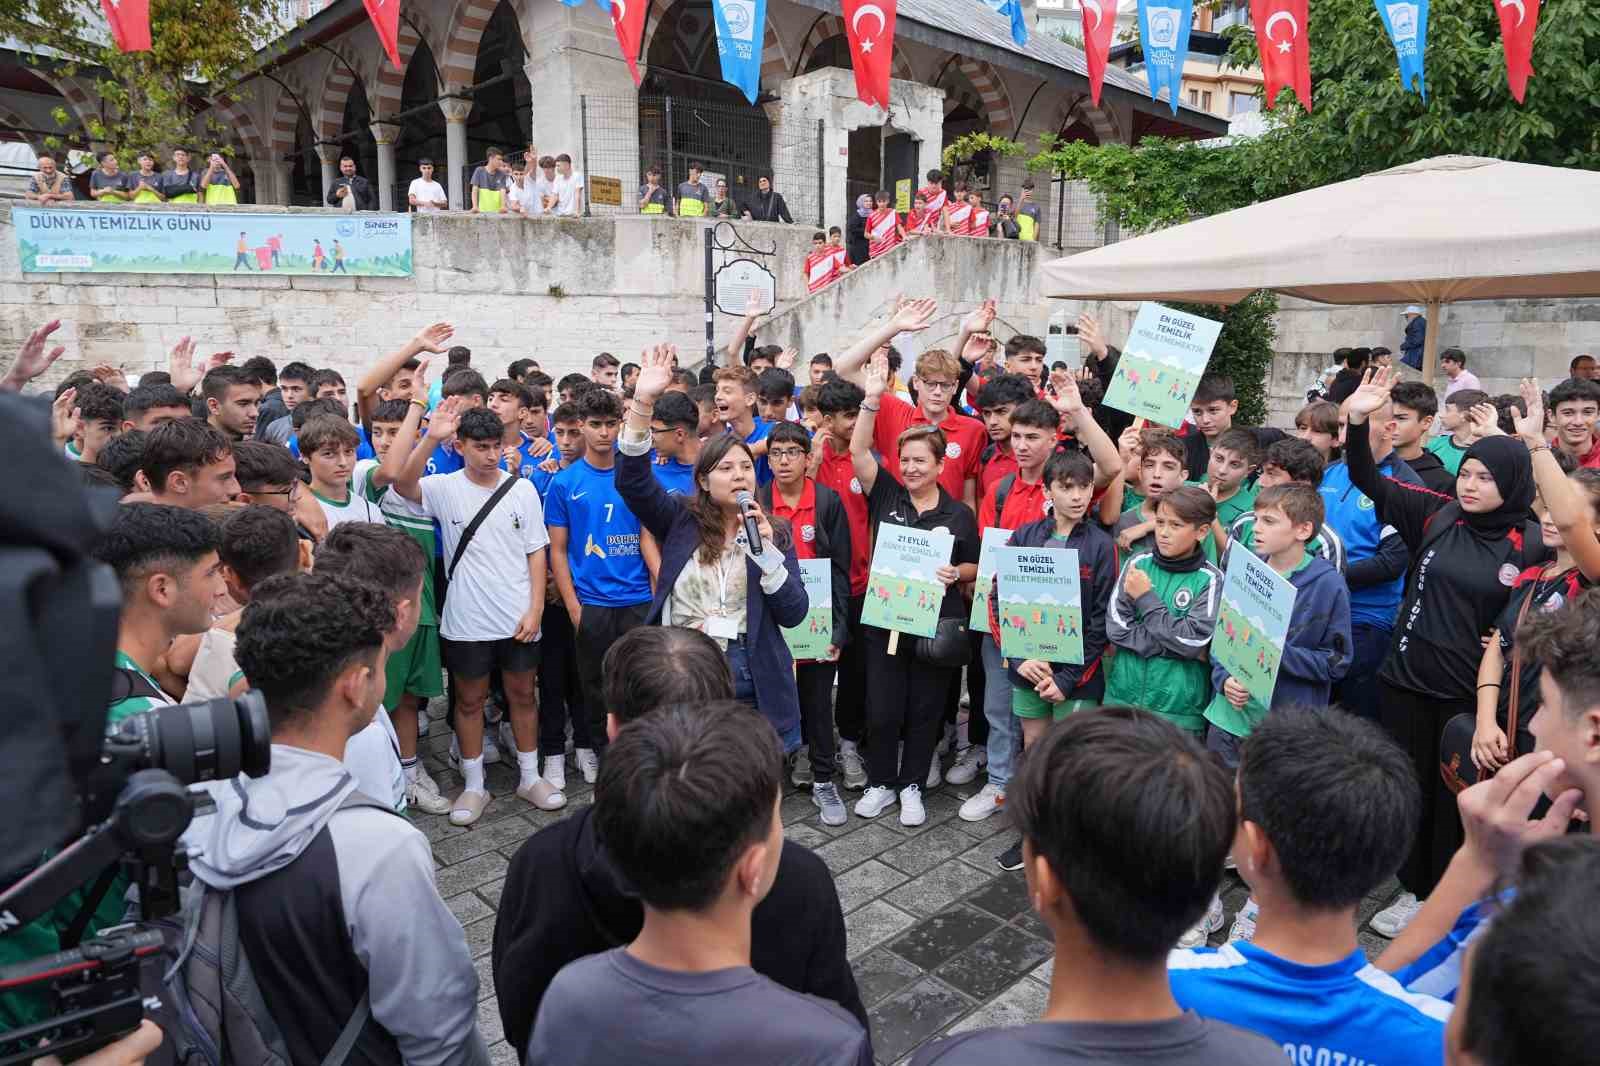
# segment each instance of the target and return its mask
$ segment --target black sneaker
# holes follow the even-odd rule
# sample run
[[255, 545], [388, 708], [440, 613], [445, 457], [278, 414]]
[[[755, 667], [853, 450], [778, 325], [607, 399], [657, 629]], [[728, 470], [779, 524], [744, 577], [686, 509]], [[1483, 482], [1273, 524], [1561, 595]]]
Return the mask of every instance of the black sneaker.
[[1002, 870], [1009, 871], [1017, 871], [1022, 869], [1024, 865], [1021, 840], [1019, 840], [996, 857], [996, 861]]

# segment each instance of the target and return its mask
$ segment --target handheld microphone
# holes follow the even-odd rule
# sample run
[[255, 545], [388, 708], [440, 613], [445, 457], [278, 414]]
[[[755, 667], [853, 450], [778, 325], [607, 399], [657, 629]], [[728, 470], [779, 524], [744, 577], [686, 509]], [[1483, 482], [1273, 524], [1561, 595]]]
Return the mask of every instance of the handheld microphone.
[[752, 494], [742, 489], [734, 497], [743, 519], [745, 534], [752, 553], [759, 556], [764, 549], [758, 521], [759, 508]]

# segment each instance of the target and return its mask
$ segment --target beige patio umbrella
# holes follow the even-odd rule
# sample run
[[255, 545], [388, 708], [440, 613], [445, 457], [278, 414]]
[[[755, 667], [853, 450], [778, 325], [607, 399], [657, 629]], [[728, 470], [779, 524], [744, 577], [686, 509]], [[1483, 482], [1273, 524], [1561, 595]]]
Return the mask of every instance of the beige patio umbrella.
[[1443, 156], [1265, 202], [1046, 263], [1042, 269], [1042, 290], [1047, 297], [1086, 300], [1173, 300], [1230, 304], [1261, 288], [1329, 304], [1418, 303], [1428, 310], [1423, 376], [1434, 381], [1441, 304], [1469, 300], [1600, 296], [1600, 172], [1533, 165], [1467, 156]]

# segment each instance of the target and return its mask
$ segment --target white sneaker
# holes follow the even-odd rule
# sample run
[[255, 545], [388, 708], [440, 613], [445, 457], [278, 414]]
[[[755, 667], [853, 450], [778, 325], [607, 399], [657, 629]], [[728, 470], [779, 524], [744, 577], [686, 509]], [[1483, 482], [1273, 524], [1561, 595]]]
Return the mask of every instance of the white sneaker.
[[450, 800], [442, 795], [436, 783], [419, 761], [415, 780], [407, 779], [407, 805], [434, 815], [448, 813], [452, 806]]
[[598, 777], [598, 759], [593, 749], [585, 748], [576, 748], [575, 755], [577, 765], [586, 783], [593, 785]]
[[428, 714], [427, 701], [423, 701], [423, 706], [419, 707], [417, 719], [417, 735], [419, 739], [426, 737], [430, 726], [430, 719]]
[[1374, 931], [1387, 938], [1392, 939], [1397, 936], [1408, 926], [1422, 906], [1422, 902], [1411, 892], [1402, 892], [1390, 905], [1373, 916], [1369, 924]]
[[551, 757], [544, 757], [543, 762], [543, 778], [551, 783], [557, 791], [565, 791], [564, 756], [559, 755]]
[[954, 785], [963, 785], [971, 783], [976, 777], [981, 767], [986, 764], [986, 751], [983, 746], [972, 744], [958, 751], [956, 760], [944, 775], [945, 782]]
[[930, 790], [939, 787], [943, 780], [942, 776], [940, 758], [936, 753], [930, 763], [930, 769], [926, 781], [926, 788]]
[[856, 816], [870, 819], [878, 816], [897, 803], [897, 795], [893, 789], [882, 786], [874, 786], [866, 789], [854, 808]]
[[983, 820], [1004, 808], [1004, 790], [992, 783], [988, 783], [977, 793], [965, 801], [958, 812], [962, 820], [974, 822]]
[[868, 781], [868, 774], [858, 749], [853, 746], [840, 748], [838, 759], [838, 769], [845, 788], [855, 790], [864, 789]]
[[1185, 933], [1178, 941], [1177, 948], [1196, 948], [1205, 946], [1210, 935], [1220, 929], [1226, 917], [1220, 897], [1214, 896], [1209, 908], [1199, 922]]
[[900, 823], [904, 826], [911, 827], [922, 825], [926, 820], [926, 815], [920, 788], [916, 785], [909, 785], [900, 791], [899, 800], [901, 807], [899, 818]]
[[[491, 732], [486, 731], [483, 738], [483, 761], [486, 766], [500, 761], [500, 753]], [[461, 755], [458, 738], [452, 734], [448, 755], [451, 765], [459, 770], [461, 762]]]
[[1260, 911], [1247, 902], [1236, 915], [1228, 933], [1227, 939], [1229, 943], [1253, 940], [1256, 930], [1256, 916]]

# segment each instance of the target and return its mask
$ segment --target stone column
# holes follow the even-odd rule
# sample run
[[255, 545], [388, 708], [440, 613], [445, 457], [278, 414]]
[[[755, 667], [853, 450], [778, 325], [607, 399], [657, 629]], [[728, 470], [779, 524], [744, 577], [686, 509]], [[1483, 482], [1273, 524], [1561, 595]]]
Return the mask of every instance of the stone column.
[[472, 100], [447, 98], [438, 101], [446, 119], [447, 182], [449, 199], [452, 210], [463, 210], [467, 206], [463, 170], [467, 162], [467, 148], [466, 123], [472, 109]]
[[382, 212], [395, 210], [393, 193], [396, 180], [395, 143], [402, 128], [397, 124], [389, 122], [376, 122], [369, 126], [375, 141], [377, 152], [379, 208]]
[[325, 207], [327, 198], [338, 176], [338, 165], [342, 152], [340, 145], [333, 142], [320, 142], [315, 147], [321, 166], [322, 190], [322, 203]]
[[[529, 44], [524, 72], [538, 91], [538, 105], [533, 109], [530, 139], [541, 155], [570, 154], [576, 168], [586, 174], [586, 196], [592, 199], [593, 191], [587, 180], [591, 175], [619, 180], [626, 209], [642, 179], [638, 148], [638, 92], [618, 51], [614, 29], [608, 15], [589, 3], [576, 8], [554, 3], [529, 4], [529, 13], [522, 17], [523, 37]], [[583, 98], [588, 96], [588, 138], [585, 152]]]
[[[292, 164], [287, 161], [272, 160], [263, 162], [258, 169], [258, 174], [270, 177], [271, 189], [271, 203], [287, 206], [292, 203]], [[261, 195], [257, 198], [267, 202]]]

